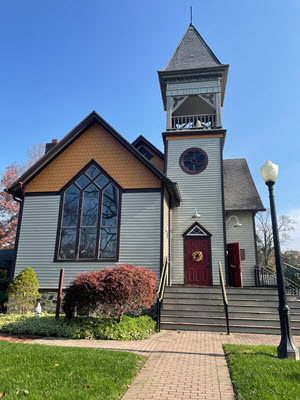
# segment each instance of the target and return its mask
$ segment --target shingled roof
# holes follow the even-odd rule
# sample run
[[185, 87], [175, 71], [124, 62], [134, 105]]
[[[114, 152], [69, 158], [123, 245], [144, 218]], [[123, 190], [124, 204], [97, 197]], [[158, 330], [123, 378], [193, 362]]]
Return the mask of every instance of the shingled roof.
[[171, 58], [164, 71], [180, 70], [187, 69], [202, 68], [213, 67], [222, 65], [204, 40], [194, 26], [190, 24], [182, 39]]
[[244, 159], [228, 159], [223, 161], [224, 183], [225, 211], [232, 211], [245, 210], [252, 211], [263, 211], [265, 210], [255, 185], [246, 160]]

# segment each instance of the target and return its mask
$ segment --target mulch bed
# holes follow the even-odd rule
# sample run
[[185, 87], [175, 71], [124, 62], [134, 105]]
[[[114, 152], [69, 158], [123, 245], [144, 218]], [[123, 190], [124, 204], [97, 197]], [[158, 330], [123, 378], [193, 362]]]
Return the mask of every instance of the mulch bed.
[[2, 333], [0, 333], [0, 340], [2, 340], [12, 342], [17, 342], [28, 343], [33, 341], [36, 339], [40, 338], [40, 336], [26, 335], [13, 335]]

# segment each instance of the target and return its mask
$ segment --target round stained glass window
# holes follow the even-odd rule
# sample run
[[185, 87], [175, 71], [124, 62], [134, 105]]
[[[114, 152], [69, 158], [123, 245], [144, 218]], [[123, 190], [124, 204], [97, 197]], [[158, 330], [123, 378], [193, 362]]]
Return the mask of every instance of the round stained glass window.
[[190, 148], [183, 152], [181, 156], [179, 161], [181, 169], [185, 172], [189, 174], [197, 174], [203, 171], [204, 171], [207, 166], [208, 162], [208, 157], [205, 151], [199, 148]]

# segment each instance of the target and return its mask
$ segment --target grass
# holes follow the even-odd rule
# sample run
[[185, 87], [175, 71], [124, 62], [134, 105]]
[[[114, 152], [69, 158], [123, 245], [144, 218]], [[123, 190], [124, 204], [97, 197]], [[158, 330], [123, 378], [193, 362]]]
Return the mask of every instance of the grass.
[[0, 369], [0, 396], [8, 400], [27, 398], [31, 400], [49, 399], [58, 400], [85, 399], [89, 400], [96, 399], [120, 399], [145, 361], [146, 357], [142, 357], [131, 353], [83, 348], [59, 347], [31, 344], [25, 344], [0, 341], [0, 352], [1, 356]]
[[53, 315], [47, 314], [42, 314], [40, 318], [36, 318], [31, 314], [26, 315], [12, 314], [0, 315], [0, 332], [12, 334], [28, 334], [40, 336], [51, 336], [68, 338], [73, 339], [91, 339], [134, 340], [147, 339], [156, 329], [156, 323], [149, 316], [142, 316], [134, 318], [123, 316], [122, 322], [112, 319], [96, 317], [75, 317], [69, 322], [62, 316], [57, 320]]
[[231, 378], [238, 400], [300, 400], [300, 361], [296, 361], [284, 359], [278, 359], [276, 356], [277, 352], [277, 348], [272, 346], [259, 346], [237, 345], [227, 344], [223, 346], [225, 354], [229, 367]]

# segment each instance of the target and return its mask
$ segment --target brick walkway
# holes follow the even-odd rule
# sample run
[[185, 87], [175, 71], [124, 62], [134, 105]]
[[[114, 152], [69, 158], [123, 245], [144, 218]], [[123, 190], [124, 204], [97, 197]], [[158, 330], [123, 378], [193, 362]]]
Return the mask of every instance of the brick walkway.
[[[75, 340], [48, 338], [36, 339], [32, 343], [62, 346], [98, 348], [114, 350], [131, 351], [149, 357], [141, 371], [124, 396], [123, 400], [137, 399], [142, 400], [158, 399], [163, 400], [169, 399], [234, 400], [234, 395], [222, 347], [223, 343], [278, 345], [280, 337], [275, 335], [232, 334], [228, 336], [221, 333], [207, 332], [162, 331], [161, 333], [153, 335], [149, 340], [132, 342]], [[300, 347], [300, 337], [294, 337], [296, 344]]]

